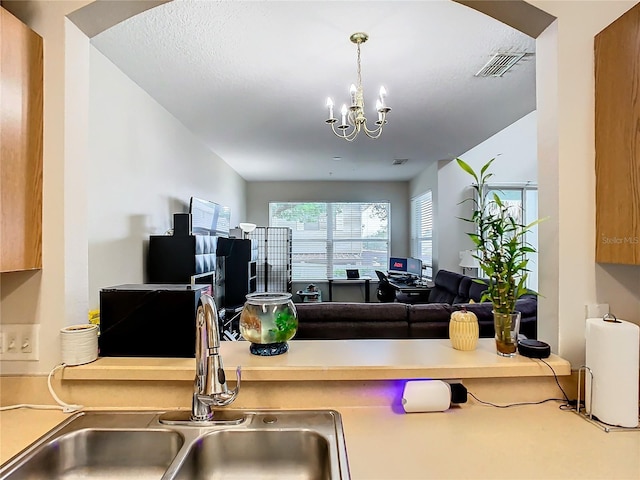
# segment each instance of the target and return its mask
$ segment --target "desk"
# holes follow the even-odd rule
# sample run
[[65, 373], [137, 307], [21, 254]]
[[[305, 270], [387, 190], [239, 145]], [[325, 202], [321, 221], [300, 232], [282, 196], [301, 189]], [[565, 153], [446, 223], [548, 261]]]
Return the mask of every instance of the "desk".
[[[389, 284], [398, 291], [412, 298], [406, 299], [403, 301], [410, 303], [417, 301], [426, 302], [428, 299], [432, 286], [418, 285], [408, 285], [405, 283], [389, 280]], [[403, 299], [399, 299], [400, 302]]]
[[397, 290], [403, 293], [410, 294], [428, 294], [432, 288], [432, 286], [420, 285], [409, 285], [405, 283], [393, 280], [389, 280], [389, 284]]
[[329, 301], [332, 302], [332, 288], [334, 283], [339, 284], [359, 284], [364, 283], [365, 293], [364, 291], [365, 302], [368, 303], [370, 302], [370, 277], [361, 277], [357, 279], [350, 279], [342, 278], [338, 279], [330, 278], [328, 279]]

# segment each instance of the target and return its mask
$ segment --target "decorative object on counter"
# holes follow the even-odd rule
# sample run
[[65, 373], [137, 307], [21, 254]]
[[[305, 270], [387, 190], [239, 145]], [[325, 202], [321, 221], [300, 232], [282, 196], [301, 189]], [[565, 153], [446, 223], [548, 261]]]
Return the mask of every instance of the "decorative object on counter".
[[278, 355], [288, 351], [288, 342], [295, 334], [298, 327], [298, 319], [296, 309], [289, 293], [256, 293], [247, 295], [245, 304], [240, 317], [240, 330], [242, 337], [251, 342], [250, 351], [254, 355], [267, 356]]
[[510, 357], [516, 356], [518, 338], [521, 316], [521, 312], [506, 313], [502, 313], [494, 311], [494, 325], [496, 333], [496, 346], [498, 355]]
[[472, 312], [467, 311], [464, 307], [461, 310], [452, 312], [449, 324], [449, 335], [453, 348], [462, 351], [471, 351], [476, 349], [479, 337], [479, 326], [477, 316]]
[[98, 356], [98, 326], [94, 324], [82, 324], [64, 327], [60, 330], [61, 338], [61, 349], [62, 363], [68, 366], [73, 366], [86, 364], [95, 361]]
[[476, 181], [471, 185], [475, 196], [464, 200], [472, 202], [472, 214], [470, 218], [461, 219], [474, 225], [474, 231], [467, 234], [472, 241], [477, 253], [473, 255], [478, 261], [482, 273], [486, 280], [473, 280], [485, 284], [487, 288], [482, 297], [482, 301], [490, 300], [493, 305], [496, 346], [498, 355], [510, 357], [516, 355], [520, 318], [520, 313], [515, 311], [516, 300], [526, 294], [537, 294], [526, 287], [528, 275], [528, 254], [537, 252], [526, 240], [525, 235], [542, 220], [536, 220], [526, 225], [522, 224], [513, 211], [513, 207], [502, 201], [496, 193], [490, 196], [487, 181], [493, 174], [488, 172], [494, 158], [481, 167], [479, 174], [462, 159], [457, 158], [458, 165]]

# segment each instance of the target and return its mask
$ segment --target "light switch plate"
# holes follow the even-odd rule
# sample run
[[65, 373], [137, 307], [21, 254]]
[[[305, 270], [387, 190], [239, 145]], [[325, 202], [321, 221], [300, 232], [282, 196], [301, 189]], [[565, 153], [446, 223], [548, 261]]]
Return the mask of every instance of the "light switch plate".
[[39, 358], [39, 324], [0, 324], [0, 360], [5, 361], [37, 361]]

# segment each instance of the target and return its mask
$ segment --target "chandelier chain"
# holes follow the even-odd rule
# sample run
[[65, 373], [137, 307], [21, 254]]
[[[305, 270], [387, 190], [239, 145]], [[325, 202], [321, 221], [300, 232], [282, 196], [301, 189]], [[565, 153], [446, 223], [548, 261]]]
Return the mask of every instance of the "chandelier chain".
[[361, 42], [358, 42], [357, 45], [357, 87], [361, 87], [362, 83], [361, 68]]

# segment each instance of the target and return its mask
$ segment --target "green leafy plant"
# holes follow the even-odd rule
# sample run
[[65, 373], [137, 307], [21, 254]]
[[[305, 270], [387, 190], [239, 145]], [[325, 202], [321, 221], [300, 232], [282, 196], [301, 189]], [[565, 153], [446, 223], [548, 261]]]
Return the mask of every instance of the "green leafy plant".
[[458, 165], [475, 180], [472, 186], [475, 193], [473, 198], [466, 199], [464, 203], [470, 201], [473, 205], [471, 217], [463, 220], [472, 223], [475, 228], [473, 232], [467, 234], [474, 244], [476, 252], [474, 256], [478, 261], [481, 271], [488, 280], [476, 280], [488, 286], [481, 301], [491, 300], [495, 313], [510, 314], [515, 311], [516, 300], [526, 293], [538, 294], [526, 287], [529, 270], [527, 255], [537, 251], [525, 240], [525, 235], [542, 220], [537, 220], [526, 225], [521, 224], [512, 214], [508, 206], [501, 200], [497, 194], [489, 195], [486, 181], [494, 175], [488, 172], [494, 158], [482, 166], [479, 173], [462, 160], [457, 158]]

